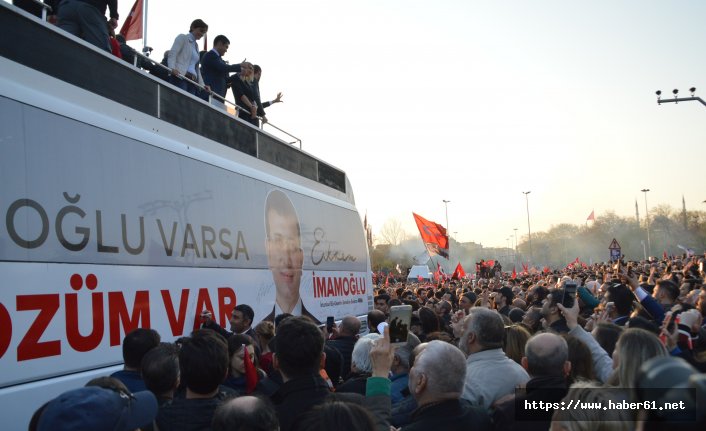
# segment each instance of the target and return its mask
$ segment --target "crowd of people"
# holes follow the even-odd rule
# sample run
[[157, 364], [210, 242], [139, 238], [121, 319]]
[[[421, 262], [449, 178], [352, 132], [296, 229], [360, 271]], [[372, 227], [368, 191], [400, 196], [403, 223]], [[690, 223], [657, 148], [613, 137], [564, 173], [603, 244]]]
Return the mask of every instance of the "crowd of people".
[[[229, 49], [230, 41], [225, 35], [217, 35], [213, 41], [213, 49], [206, 51], [199, 50], [198, 41], [208, 33], [208, 25], [199, 18], [192, 22], [187, 33], [177, 35], [171, 48], [165, 52], [162, 62], [156, 62], [139, 54], [127, 44], [124, 35], [114, 33], [118, 23], [117, 0], [43, 0], [50, 8], [48, 21], [54, 23], [64, 30], [124, 60], [141, 68], [183, 90], [212, 103], [222, 109], [226, 109], [225, 99], [229, 87], [233, 94], [238, 117], [256, 127], [267, 122], [265, 108], [282, 101], [282, 92], [278, 93], [274, 99], [262, 102], [259, 86], [263, 68], [244, 60], [236, 64], [229, 64], [222, 58]], [[13, 4], [41, 17], [41, 7], [31, 0], [13, 0]], [[106, 10], [110, 16], [106, 20]]]
[[[367, 331], [356, 316], [347, 316], [331, 328], [316, 324], [310, 317], [281, 314], [253, 325], [254, 309], [241, 303], [231, 311], [230, 330], [220, 327], [206, 310], [202, 315], [202, 328], [188, 336], [166, 344], [153, 329], [137, 329], [126, 335], [122, 345], [125, 369], [67, 392], [36, 410], [30, 430], [96, 429], [189, 430], [423, 430], [431, 429], [456, 430], [571, 430], [702, 429], [706, 424], [706, 409], [697, 405], [706, 394], [706, 350], [704, 258], [692, 257], [639, 262], [599, 264], [515, 275], [497, 272], [494, 277], [441, 281], [437, 283], [397, 282], [377, 285], [373, 308], [367, 315]], [[561, 409], [559, 403], [586, 402], [618, 403], [623, 402], [681, 402], [682, 409]], [[413, 310], [407, 342], [392, 344], [386, 323], [395, 305], [410, 305]], [[527, 406], [539, 403], [549, 407], [533, 410]]]
[[[374, 310], [367, 315], [370, 330], [385, 319], [391, 306], [408, 305], [415, 310], [410, 329], [421, 342], [440, 340], [457, 346], [467, 358], [461, 399], [488, 412], [494, 429], [634, 429], [643, 419], [654, 429], [674, 420], [678, 413], [658, 415], [653, 411], [611, 411], [612, 418], [604, 412], [582, 410], [580, 416], [568, 411], [551, 409], [542, 416], [530, 416], [517, 410], [524, 400], [567, 403], [581, 393], [585, 399], [600, 397], [624, 398], [636, 401], [665, 401], [653, 393], [646, 394], [637, 389], [648, 381], [657, 380], [665, 392], [674, 387], [704, 384], [706, 368], [706, 286], [704, 282], [704, 257], [693, 256], [666, 257], [661, 260], [604, 263], [589, 265], [574, 263], [561, 270], [534, 270], [515, 275], [479, 264], [472, 280], [447, 280], [432, 284], [403, 282], [381, 277]], [[392, 401], [393, 424], [403, 410], [415, 412], [414, 407]], [[682, 422], [675, 427], [698, 429], [706, 424], [702, 416], [689, 425]], [[591, 421], [593, 425], [570, 425], [574, 421]], [[514, 393], [519, 386], [525, 389], [523, 393]]]

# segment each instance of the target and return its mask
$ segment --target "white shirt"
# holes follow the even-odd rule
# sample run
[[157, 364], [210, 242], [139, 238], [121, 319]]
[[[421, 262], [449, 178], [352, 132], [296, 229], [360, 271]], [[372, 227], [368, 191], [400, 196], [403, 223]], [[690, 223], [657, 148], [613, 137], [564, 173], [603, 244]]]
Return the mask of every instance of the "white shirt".
[[[301, 296], [298, 301], [290, 313], [291, 314], [295, 316], [301, 316], [302, 314], [302, 303]], [[274, 313], [275, 318], [276, 316], [284, 313], [284, 312], [281, 308], [277, 302], [275, 302]]]

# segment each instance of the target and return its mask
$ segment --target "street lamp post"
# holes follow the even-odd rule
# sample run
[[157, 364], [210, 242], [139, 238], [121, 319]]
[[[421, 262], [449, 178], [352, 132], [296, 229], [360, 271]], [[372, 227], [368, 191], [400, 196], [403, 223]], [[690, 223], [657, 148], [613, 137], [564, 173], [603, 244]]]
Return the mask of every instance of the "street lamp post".
[[530, 261], [533, 261], [533, 255], [531, 237], [530, 218], [528, 202], [528, 196], [531, 192], [532, 191], [528, 191], [526, 192], [521, 192], [525, 195], [526, 199], [527, 216], [528, 224], [528, 239], [530, 251]]
[[691, 87], [689, 90], [691, 94], [691, 97], [679, 98], [678, 96], [679, 90], [675, 88], [672, 92], [675, 98], [669, 99], [662, 99], [661, 97], [662, 93], [660, 89], [656, 91], [658, 105], [661, 105], [663, 103], [673, 103], [677, 104], [678, 102], [695, 101], [699, 101], [702, 105], [706, 106], [706, 102], [699, 97], [695, 96], [696, 87]]
[[646, 222], [647, 240], [647, 249], [650, 256], [652, 255], [651, 248], [650, 236], [649, 221], [649, 217], [647, 201], [647, 193], [651, 190], [646, 188], [640, 191], [644, 193], [645, 203], [645, 218]]
[[[442, 200], [445, 206], [446, 224], [447, 238], [449, 234], [448, 212], [448, 203], [452, 202], [448, 200]], [[449, 254], [448, 258], [450, 262], [451, 253], [450, 252], [450, 240], [449, 242]]]

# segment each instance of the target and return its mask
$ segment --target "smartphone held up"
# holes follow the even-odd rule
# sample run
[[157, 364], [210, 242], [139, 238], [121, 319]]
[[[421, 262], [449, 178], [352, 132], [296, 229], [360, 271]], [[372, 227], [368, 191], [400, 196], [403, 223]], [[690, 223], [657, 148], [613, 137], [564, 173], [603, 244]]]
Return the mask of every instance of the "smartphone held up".
[[395, 347], [406, 343], [408, 337], [412, 314], [412, 309], [411, 305], [401, 305], [399, 306], [392, 306], [390, 309], [390, 321], [389, 328], [390, 341]]

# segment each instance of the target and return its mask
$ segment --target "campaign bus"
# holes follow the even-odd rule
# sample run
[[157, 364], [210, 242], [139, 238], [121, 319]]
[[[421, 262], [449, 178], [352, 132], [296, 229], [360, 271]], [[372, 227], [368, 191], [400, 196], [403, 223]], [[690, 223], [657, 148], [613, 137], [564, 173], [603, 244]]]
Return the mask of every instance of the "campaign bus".
[[25, 429], [34, 410], [61, 392], [82, 386], [93, 377], [108, 375], [122, 367], [121, 343], [125, 334], [138, 327], [156, 329], [164, 342], [187, 336], [201, 324], [199, 316], [205, 309], [226, 329], [233, 306], [246, 303], [255, 310], [255, 323], [283, 312], [307, 315], [320, 322], [349, 315], [364, 316], [372, 307], [372, 283], [366, 238], [346, 173], [263, 130], [240, 121], [227, 112], [189, 94], [18, 9], [0, 1], [0, 71], [0, 368], [0, 409], [4, 414], [2, 429]]

